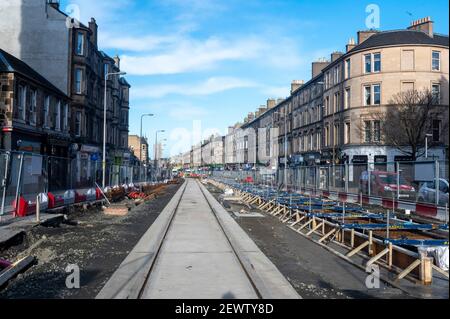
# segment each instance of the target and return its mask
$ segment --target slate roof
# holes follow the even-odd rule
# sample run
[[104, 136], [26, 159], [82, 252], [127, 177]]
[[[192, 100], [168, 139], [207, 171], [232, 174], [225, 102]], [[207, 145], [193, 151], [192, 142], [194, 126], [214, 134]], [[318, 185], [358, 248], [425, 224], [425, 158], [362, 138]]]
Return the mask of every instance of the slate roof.
[[370, 37], [365, 41], [351, 50], [350, 52], [368, 49], [375, 47], [394, 45], [407, 45], [409, 44], [428, 45], [449, 46], [449, 37], [444, 35], [436, 34], [432, 37], [425, 33], [426, 32], [411, 30], [397, 30], [393, 31], [388, 31], [380, 32], [375, 34]]
[[392, 31], [381, 31], [371, 36], [363, 42], [331, 63], [322, 70], [324, 71], [328, 70], [335, 65], [345, 59], [350, 55], [359, 51], [367, 50], [373, 48], [389, 46], [414, 45], [431, 45], [449, 47], [449, 36], [435, 33], [433, 37], [431, 37], [423, 31], [411, 30], [394, 30]]
[[29, 65], [3, 50], [0, 48], [0, 72], [11, 73], [17, 73], [34, 81], [52, 90], [61, 95], [67, 96], [40, 74], [33, 69]]
[[126, 86], [131, 87], [131, 86], [124, 77], [120, 77], [122, 78], [119, 78], [119, 83], [121, 83], [121, 84]]

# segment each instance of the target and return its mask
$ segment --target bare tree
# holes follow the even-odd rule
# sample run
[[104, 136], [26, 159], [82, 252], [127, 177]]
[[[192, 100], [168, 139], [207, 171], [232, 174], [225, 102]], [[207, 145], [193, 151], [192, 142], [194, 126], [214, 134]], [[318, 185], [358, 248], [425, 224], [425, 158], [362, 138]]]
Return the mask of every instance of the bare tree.
[[[392, 97], [387, 106], [385, 111], [374, 112], [370, 116], [372, 120], [379, 121], [381, 130], [381, 138], [373, 142], [382, 145], [388, 145], [396, 148], [403, 154], [409, 156], [414, 160], [424, 155], [425, 151], [425, 139], [427, 134], [432, 134], [434, 130], [439, 129], [439, 136], [446, 134], [448, 127], [448, 114], [446, 108], [440, 105], [437, 97], [429, 90], [420, 91], [414, 90], [411, 90], [398, 93]], [[433, 120], [440, 120], [440, 124], [438, 128], [433, 126]], [[361, 134], [365, 134], [366, 127], [358, 127]], [[431, 146], [433, 141], [429, 139]]]

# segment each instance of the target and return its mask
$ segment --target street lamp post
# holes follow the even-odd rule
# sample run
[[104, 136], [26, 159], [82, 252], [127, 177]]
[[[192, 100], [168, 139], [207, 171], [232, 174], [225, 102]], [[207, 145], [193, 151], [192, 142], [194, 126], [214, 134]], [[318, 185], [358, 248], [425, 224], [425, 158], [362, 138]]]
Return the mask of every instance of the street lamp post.
[[[143, 122], [143, 118], [147, 116], [149, 117], [153, 117], [155, 115], [153, 114], [143, 114], [142, 116], [141, 114], [140, 132], [140, 141], [139, 145], [140, 149], [139, 153], [140, 169], [140, 173], [141, 175], [142, 163], [142, 151], [143, 153], [142, 144], [142, 140], [143, 136], [142, 132]], [[145, 182], [147, 182], [147, 170], [146, 168], [145, 175]], [[147, 160], [147, 156], [146, 155], [145, 160]]]
[[155, 139], [154, 154], [155, 158], [154, 159], [154, 167], [155, 177], [155, 181], [157, 181], [156, 178], [157, 162], [158, 161], [157, 156], [157, 151], [158, 137], [158, 133], [163, 133], [166, 131], [164, 130], [157, 130], [156, 133]]
[[102, 171], [102, 184], [103, 190], [105, 189], [106, 179], [106, 145], [107, 131], [106, 127], [107, 121], [107, 84], [108, 78], [109, 76], [118, 75], [124, 75], [127, 73], [125, 72], [114, 72], [112, 73], [106, 73], [105, 76], [104, 97], [104, 107], [103, 136], [103, 150]]
[[[140, 131], [140, 136], [139, 145], [140, 149], [139, 154], [140, 167], [142, 168], [142, 153], [143, 151], [142, 146], [143, 132], [142, 134], [143, 122], [143, 118], [147, 116], [148, 117], [152, 117], [155, 115], [153, 114], [143, 114], [142, 116], [141, 114]], [[145, 160], [147, 159], [147, 156], [146, 155]]]

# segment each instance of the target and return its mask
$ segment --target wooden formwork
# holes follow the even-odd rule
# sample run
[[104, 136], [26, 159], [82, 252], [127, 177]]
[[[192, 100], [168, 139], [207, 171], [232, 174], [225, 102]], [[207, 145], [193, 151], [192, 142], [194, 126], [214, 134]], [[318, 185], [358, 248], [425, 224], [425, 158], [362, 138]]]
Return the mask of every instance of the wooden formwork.
[[[375, 264], [397, 274], [396, 280], [407, 278], [425, 285], [432, 284], [433, 270], [437, 271], [448, 279], [448, 273], [442, 270], [433, 264], [433, 259], [419, 254], [401, 247], [386, 243], [379, 239], [374, 237], [373, 231], [369, 231], [365, 233], [360, 232], [353, 229], [342, 229], [339, 224], [326, 219], [310, 216], [307, 212], [291, 209], [287, 206], [279, 204], [274, 200], [266, 201], [261, 197], [251, 194], [243, 192], [237, 189], [233, 189], [234, 193], [238, 195], [243, 201], [250, 205], [254, 205], [259, 209], [267, 213], [280, 219], [280, 221], [287, 224], [290, 228], [321, 245], [327, 245], [328, 250], [333, 250], [336, 254], [349, 261], [353, 256], [357, 255], [364, 258], [366, 267]], [[347, 250], [345, 255], [328, 246], [332, 242]], [[222, 190], [229, 187], [216, 181], [209, 181], [215, 186]], [[312, 238], [314, 234], [316, 238]]]

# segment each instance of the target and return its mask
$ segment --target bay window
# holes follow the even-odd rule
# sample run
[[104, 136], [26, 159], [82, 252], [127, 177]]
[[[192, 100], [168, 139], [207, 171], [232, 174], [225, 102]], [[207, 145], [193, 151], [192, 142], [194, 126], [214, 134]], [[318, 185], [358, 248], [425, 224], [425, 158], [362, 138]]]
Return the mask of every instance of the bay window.
[[432, 70], [435, 71], [440, 71], [440, 58], [441, 54], [440, 51], [433, 51], [432, 54]]

